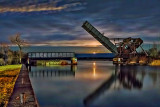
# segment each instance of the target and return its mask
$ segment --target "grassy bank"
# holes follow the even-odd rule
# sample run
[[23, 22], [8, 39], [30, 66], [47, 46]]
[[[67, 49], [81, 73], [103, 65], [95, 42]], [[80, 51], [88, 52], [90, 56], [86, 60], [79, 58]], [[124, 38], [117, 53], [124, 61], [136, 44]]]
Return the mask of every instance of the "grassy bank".
[[20, 71], [21, 67], [21, 65], [8, 65], [4, 66], [0, 66], [0, 107], [2, 106], [3, 107], [5, 105], [7, 105], [9, 99], [12, 93], [15, 83], [16, 80]]
[[160, 59], [156, 60], [154, 60], [148, 65], [155, 66], [160, 66]]

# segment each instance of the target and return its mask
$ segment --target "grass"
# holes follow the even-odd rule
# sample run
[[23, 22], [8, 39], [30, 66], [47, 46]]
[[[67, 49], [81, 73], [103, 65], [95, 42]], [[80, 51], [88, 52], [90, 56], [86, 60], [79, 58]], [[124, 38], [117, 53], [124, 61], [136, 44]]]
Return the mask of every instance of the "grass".
[[0, 72], [4, 71], [15, 70], [21, 68], [21, 65], [7, 65], [5, 66], [0, 66]]
[[7, 106], [8, 101], [12, 93], [15, 83], [15, 81], [16, 81], [21, 68], [21, 65], [7, 65], [5, 66], [0, 66], [0, 107]]
[[160, 60], [154, 60], [149, 64], [152, 66], [160, 66]]

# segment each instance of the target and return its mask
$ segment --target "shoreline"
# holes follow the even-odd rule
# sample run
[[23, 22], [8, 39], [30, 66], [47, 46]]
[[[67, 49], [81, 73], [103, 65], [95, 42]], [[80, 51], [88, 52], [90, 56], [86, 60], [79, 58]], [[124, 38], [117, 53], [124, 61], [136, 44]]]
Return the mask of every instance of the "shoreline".
[[32, 87], [32, 85], [30, 81], [29, 75], [29, 71], [27, 69], [25, 65], [22, 65], [22, 66], [21, 70], [17, 79], [14, 87], [13, 92], [9, 100], [7, 107], [20, 106], [24, 106], [22, 107], [28, 106], [26, 107], [31, 106], [39, 107], [38, 102], [35, 96], [34, 91]]

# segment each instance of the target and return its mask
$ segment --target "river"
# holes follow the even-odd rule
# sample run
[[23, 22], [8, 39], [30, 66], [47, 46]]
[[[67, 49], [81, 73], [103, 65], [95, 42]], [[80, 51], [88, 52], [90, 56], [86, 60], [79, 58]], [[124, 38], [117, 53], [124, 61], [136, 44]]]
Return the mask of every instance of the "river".
[[29, 74], [34, 91], [39, 104], [42, 107], [49, 107], [53, 106], [62, 107], [83, 107], [87, 106], [92, 107], [142, 107], [160, 107], [160, 67], [144, 66], [119, 66], [117, 67], [113, 65], [111, 61], [78, 61], [78, 66], [73, 66], [69, 65], [63, 66], [58, 65], [52, 66], [32, 66]]

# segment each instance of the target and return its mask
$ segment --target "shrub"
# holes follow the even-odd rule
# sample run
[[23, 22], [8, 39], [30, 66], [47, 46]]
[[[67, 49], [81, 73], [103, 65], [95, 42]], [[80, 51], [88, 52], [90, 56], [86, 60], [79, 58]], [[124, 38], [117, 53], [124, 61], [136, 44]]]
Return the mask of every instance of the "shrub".
[[19, 58], [13, 58], [12, 63], [13, 64], [19, 64]]
[[0, 58], [3, 58], [4, 56], [0, 51]]
[[5, 63], [4, 59], [0, 58], [0, 66], [5, 65]]

